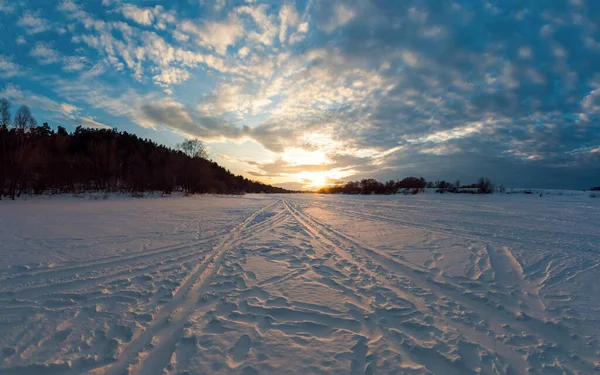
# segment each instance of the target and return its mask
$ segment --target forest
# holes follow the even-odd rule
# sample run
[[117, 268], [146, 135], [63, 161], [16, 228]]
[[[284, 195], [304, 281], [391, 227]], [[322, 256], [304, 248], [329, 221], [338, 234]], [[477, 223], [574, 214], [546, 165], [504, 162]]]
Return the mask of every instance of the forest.
[[[427, 181], [422, 177], [414, 177], [410, 176], [400, 180], [390, 180], [386, 182], [380, 182], [374, 179], [363, 179], [359, 181], [349, 181], [349, 182], [322, 188], [318, 192], [324, 194], [406, 194], [417, 194], [424, 191], [427, 187], [431, 189], [435, 188], [437, 193], [456, 193], [479, 194], [490, 194], [495, 191], [495, 187], [488, 178], [482, 177], [475, 183], [467, 185], [461, 185], [460, 180], [453, 183], [444, 180], [438, 181]], [[504, 193], [504, 187], [500, 186], [497, 190]]]
[[[40, 127], [27, 106], [21, 105], [12, 117], [11, 104], [7, 99], [0, 99], [0, 198], [7, 197], [14, 199], [24, 194], [44, 194], [79, 193], [89, 191], [120, 192], [130, 192], [134, 195], [146, 192], [161, 192], [165, 194], [178, 191], [188, 194], [202, 193], [223, 194], [268, 193], [289, 193], [293, 191], [268, 185], [236, 175], [209, 159], [204, 144], [198, 140], [188, 139], [179, 144], [176, 150], [116, 129], [101, 129], [78, 127], [71, 133], [59, 125], [55, 132], [46, 122]], [[453, 183], [445, 181], [427, 181], [421, 177], [407, 177], [401, 180], [382, 182], [372, 179], [365, 179], [324, 187], [316, 192], [323, 194], [417, 194], [427, 188], [436, 188], [436, 192], [469, 193], [489, 194], [496, 190], [490, 180], [482, 177], [475, 184], [461, 185], [459, 180]]]
[[261, 193], [289, 193], [286, 189], [271, 186], [236, 175], [208, 159], [204, 145], [198, 140], [186, 140], [175, 150], [126, 132], [120, 132], [115, 129], [98, 129], [78, 127], [71, 133], [59, 126], [55, 132], [47, 123], [39, 126], [27, 106], [20, 106], [13, 117], [11, 113], [11, 103], [5, 99], [0, 99], [0, 198], [7, 197], [14, 199], [22, 194], [65, 193], [77, 193], [87, 191], [125, 192], [138, 193], [153, 191], [168, 193], [179, 190], [186, 194], [203, 193], [226, 194]]

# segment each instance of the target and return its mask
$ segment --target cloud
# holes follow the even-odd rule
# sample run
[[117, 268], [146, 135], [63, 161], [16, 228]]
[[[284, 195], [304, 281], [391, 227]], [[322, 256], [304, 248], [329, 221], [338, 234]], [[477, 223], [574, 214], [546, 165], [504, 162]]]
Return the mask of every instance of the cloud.
[[53, 28], [51, 23], [45, 19], [40, 16], [41, 12], [39, 11], [31, 11], [27, 10], [22, 14], [17, 23], [21, 27], [25, 30], [25, 32], [31, 35], [45, 32], [50, 30]]
[[17, 103], [27, 105], [33, 108], [42, 108], [40, 109], [56, 112], [63, 113], [63, 108], [60, 103], [57, 102], [44, 96], [38, 95], [28, 91], [23, 91], [20, 86], [10, 83], [4, 86], [0, 92], [0, 97], [2, 97]]
[[40, 65], [46, 65], [56, 63], [60, 60], [60, 56], [59, 52], [54, 49], [47, 44], [41, 42], [37, 42], [34, 47], [30, 51], [29, 55], [33, 57], [37, 60]]
[[6, 13], [8, 14], [13, 13], [16, 11], [17, 7], [18, 4], [16, 2], [9, 0], [0, 0], [0, 12]]
[[140, 8], [134, 5], [130, 4], [126, 4], [121, 7], [121, 11], [124, 16], [129, 19], [134, 21], [139, 24], [143, 25], [148, 26], [152, 24], [154, 20], [154, 13], [151, 8]]
[[275, 16], [271, 14], [267, 14], [267, 10], [268, 8], [266, 4], [251, 6], [245, 6], [237, 8], [236, 12], [241, 15], [245, 15], [250, 16], [250, 18], [256, 26], [255, 29], [246, 29], [246, 40], [255, 43], [259, 43], [266, 46], [271, 46], [278, 35], [278, 28], [276, 24]]
[[21, 68], [18, 64], [14, 63], [10, 57], [2, 56], [0, 54], [0, 75], [5, 78], [10, 78], [21, 74]]
[[124, 17], [144, 26], [154, 25], [155, 28], [160, 29], [165, 29], [167, 25], [176, 22], [176, 17], [174, 12], [165, 10], [163, 6], [157, 5], [152, 8], [142, 8], [132, 4], [125, 4], [120, 7], [120, 11]]
[[245, 30], [240, 20], [236, 14], [230, 13], [226, 19], [220, 22], [214, 21], [203, 22], [201, 26], [190, 20], [183, 21], [180, 26], [180, 31], [195, 36], [198, 44], [214, 50], [221, 55], [227, 54], [227, 47], [234, 45], [243, 35]]
[[[502, 168], [553, 181], [548, 175], [589, 176], [598, 157], [600, 102], [600, 30], [597, 26], [600, 8], [592, 2], [549, 2], [533, 7], [506, 2], [482, 3], [441, 2], [434, 0], [404, 1], [309, 1], [303, 9], [296, 8], [303, 2], [184, 2], [169, 9], [116, 0], [103, 0], [104, 8], [64, 0], [57, 6], [58, 12], [23, 8], [11, 25], [31, 43], [30, 55], [43, 66], [31, 68], [35, 75], [23, 74], [23, 67], [31, 63], [20, 54], [0, 59], [0, 75], [54, 92], [56, 103], [70, 102], [82, 111], [70, 115], [83, 117], [87, 108], [95, 108], [136, 129], [134, 124], [151, 129], [169, 128], [181, 135], [199, 137], [209, 142], [254, 140], [283, 161], [248, 168], [254, 175], [279, 181], [283, 178], [324, 179], [323, 173], [352, 172], [352, 177], [394, 178], [423, 171], [424, 177], [469, 179], [467, 170], [513, 181], [526, 179], [498, 169]], [[324, 163], [307, 163], [303, 169], [283, 156], [296, 153], [305, 160], [324, 154]], [[55, 29], [64, 24], [67, 35], [49, 45], [43, 33]], [[53, 106], [39, 95], [32, 103], [47, 108]]]
[[329, 10], [329, 19], [326, 23], [322, 24], [322, 29], [329, 33], [347, 24], [353, 20], [356, 16], [356, 11], [349, 6], [345, 4], [336, 2], [331, 4], [333, 4]]
[[168, 68], [161, 70], [160, 74], [155, 75], [153, 78], [156, 83], [164, 87], [167, 87], [171, 85], [180, 83], [186, 80], [190, 77], [190, 73], [186, 70], [174, 67], [168, 67]]
[[80, 117], [75, 120], [83, 126], [88, 128], [103, 129], [112, 129], [112, 127], [99, 122], [90, 117]]
[[279, 13], [280, 23], [279, 40], [282, 45], [286, 43], [287, 35], [288, 28], [293, 27], [297, 27], [300, 21], [300, 18], [293, 4], [284, 4], [280, 9]]
[[265, 92], [248, 91], [245, 87], [239, 85], [229, 84], [222, 84], [217, 90], [205, 96], [202, 104], [197, 107], [204, 113], [209, 113], [214, 116], [219, 116], [234, 112], [235, 117], [243, 117], [243, 115], [249, 113], [256, 114], [272, 103], [268, 96]]
[[33, 94], [33, 93], [22, 89], [18, 86], [11, 84], [7, 84], [0, 93], [0, 97], [6, 98], [20, 105], [24, 104], [30, 107], [44, 110], [53, 113], [55, 122], [61, 125], [69, 124], [74, 127], [79, 126], [102, 129], [110, 129], [111, 127], [97, 121], [89, 116], [81, 115], [84, 109], [68, 103], [56, 101], [44, 96]]
[[84, 57], [80, 57], [72, 56], [70, 57], [65, 57], [63, 60], [63, 70], [67, 72], [76, 72], [84, 70], [86, 67], [87, 59]]

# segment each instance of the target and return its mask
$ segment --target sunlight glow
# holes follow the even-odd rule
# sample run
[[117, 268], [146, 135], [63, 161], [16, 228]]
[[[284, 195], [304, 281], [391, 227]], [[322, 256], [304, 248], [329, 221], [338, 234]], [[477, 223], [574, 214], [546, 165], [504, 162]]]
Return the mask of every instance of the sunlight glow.
[[299, 173], [295, 174], [297, 181], [304, 184], [303, 189], [308, 189], [312, 190], [327, 186], [329, 186], [334, 184], [342, 179], [356, 174], [356, 170], [348, 170], [337, 168], [329, 170], [313, 172], [303, 171]]

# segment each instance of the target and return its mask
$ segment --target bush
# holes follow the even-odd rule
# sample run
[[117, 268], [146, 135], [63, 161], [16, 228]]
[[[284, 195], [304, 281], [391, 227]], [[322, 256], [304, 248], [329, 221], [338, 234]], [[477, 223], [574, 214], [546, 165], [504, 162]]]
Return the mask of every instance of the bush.
[[489, 194], [493, 193], [494, 187], [494, 186], [488, 178], [481, 177], [478, 181], [477, 185], [478, 193], [481, 194]]

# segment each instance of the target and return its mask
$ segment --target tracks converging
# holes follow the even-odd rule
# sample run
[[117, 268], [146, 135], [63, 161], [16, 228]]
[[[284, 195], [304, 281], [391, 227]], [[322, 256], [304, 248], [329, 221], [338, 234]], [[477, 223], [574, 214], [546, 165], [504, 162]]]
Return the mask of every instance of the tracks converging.
[[[577, 352], [585, 361], [572, 360], [568, 365], [581, 372], [589, 371], [596, 348], [593, 344], [586, 348], [563, 327], [551, 323], [537, 288], [509, 248], [500, 246], [503, 236], [490, 241], [467, 230], [457, 232], [448, 227], [430, 223], [418, 228], [435, 238], [449, 238], [468, 245], [473, 265], [463, 278], [442, 272], [442, 255], [433, 251], [431, 261], [417, 262], [401, 253], [372, 244], [346, 229], [337, 220], [328, 221], [313, 207], [338, 213], [352, 220], [367, 220], [396, 228], [417, 228], [416, 224], [401, 218], [357, 211], [328, 202], [308, 202], [299, 198], [269, 200], [226, 233], [144, 250], [45, 269], [34, 269], [3, 275], [0, 291], [0, 310], [47, 309], [44, 304], [63, 297], [86, 306], [71, 319], [110, 319], [97, 301], [114, 299], [108, 306], [124, 305], [128, 317], [142, 316], [143, 320], [130, 332], [119, 333], [119, 324], [110, 325], [109, 331], [122, 339], [108, 341], [99, 333], [100, 347], [112, 347], [112, 355], [87, 357], [64, 364], [38, 364], [0, 368], [2, 373], [26, 375], [38, 372], [73, 375], [88, 373], [112, 375], [131, 374], [175, 374], [178, 353], [188, 350], [186, 362], [197, 353], [195, 347], [186, 347], [190, 326], [199, 331], [216, 316], [249, 326], [254, 324], [259, 335], [274, 329], [298, 337], [298, 343], [308, 336], [329, 337], [337, 332], [347, 333], [356, 342], [351, 348], [353, 358], [349, 373], [362, 374], [377, 368], [377, 356], [368, 355], [381, 345], [431, 372], [472, 373], [472, 364], [448, 360], [454, 353], [442, 353], [438, 349], [450, 342], [477, 353], [483, 363], [500, 371], [520, 373], [529, 366], [524, 351], [545, 350], [525, 340], [553, 345], [567, 352]], [[303, 288], [303, 283], [334, 291], [343, 297], [344, 306], [335, 308], [326, 301], [295, 300], [291, 284]], [[259, 280], [247, 264], [251, 258], [266, 267], [280, 267], [278, 272], [265, 269]], [[242, 355], [227, 359], [228, 366], [240, 366]], [[153, 291], [143, 295], [144, 282], [152, 282]], [[508, 338], [518, 340], [525, 331], [523, 343], [516, 346]], [[66, 321], [60, 324], [60, 332], [70, 332]], [[239, 344], [249, 350], [248, 336]], [[51, 332], [39, 342], [51, 342]], [[229, 307], [219, 312], [220, 302]], [[542, 259], [538, 268], [543, 269], [546, 262]], [[52, 311], [62, 314], [60, 305]], [[171, 282], [171, 289], [162, 286]], [[176, 273], [177, 280], [168, 279]]]

